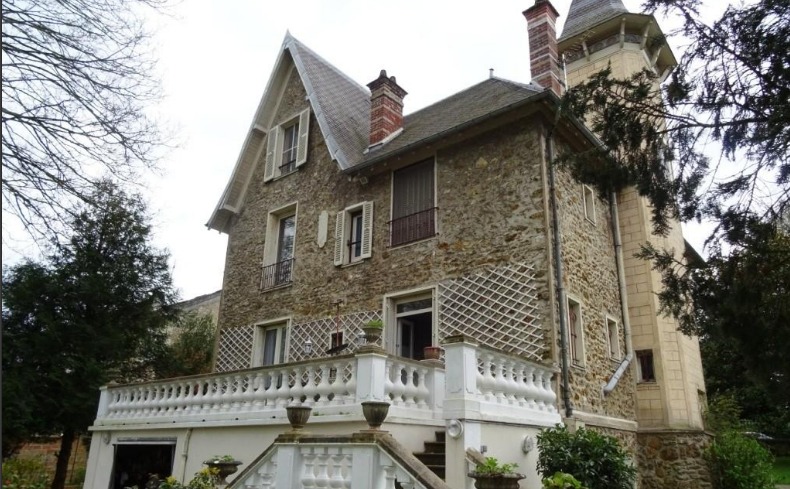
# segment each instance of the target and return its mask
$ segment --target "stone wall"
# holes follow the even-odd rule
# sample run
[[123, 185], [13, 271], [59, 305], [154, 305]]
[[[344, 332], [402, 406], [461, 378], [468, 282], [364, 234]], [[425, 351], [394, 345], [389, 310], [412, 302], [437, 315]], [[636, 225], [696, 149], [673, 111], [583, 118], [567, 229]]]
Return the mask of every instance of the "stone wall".
[[[449, 146], [437, 145], [433, 154], [436, 164], [437, 237], [398, 247], [389, 247], [392, 168], [423, 160], [425, 155], [405, 156], [381, 173], [370, 176], [365, 185], [341, 173], [328, 154], [315, 118], [311, 116], [307, 163], [293, 173], [264, 184], [263, 161], [259, 162], [250, 182], [243, 207], [230, 230], [219, 325], [222, 329], [248, 327], [263, 321], [288, 317], [293, 324], [382, 309], [384, 295], [426, 287], [481, 271], [518, 263], [531, 267], [536, 297], [534, 314], [545, 333], [546, 360], [558, 362], [557, 347], [548, 340], [558, 336], [552, 287], [545, 173], [540, 131], [542, 120], [532, 115]], [[608, 352], [605, 317], [621, 318], [609, 209], [605, 200], [596, 199], [597, 219], [592, 223], [584, 217], [582, 187], [566, 173], [558, 172], [563, 257], [568, 291], [582, 303], [585, 347], [585, 365], [571, 369], [573, 403], [592, 413], [633, 420], [633, 378], [628, 371], [613, 394], [605, 398], [600, 389], [618, 365]], [[296, 203], [297, 209], [293, 285], [261, 292], [260, 283], [268, 216], [272, 210]], [[335, 213], [363, 201], [374, 202], [372, 258], [340, 268], [333, 264]], [[307, 108], [306, 94], [295, 71], [292, 71], [274, 120], [276, 124]], [[318, 244], [319, 217], [323, 211], [329, 213], [328, 237], [323, 247]], [[339, 307], [332, 305], [338, 298], [343, 300]]]
[[670, 487], [676, 489], [708, 489], [712, 487], [709, 468], [703, 457], [704, 450], [708, 447], [712, 439], [712, 434], [700, 431], [667, 431], [642, 432], [637, 435], [640, 489], [662, 489]]
[[[19, 451], [15, 456], [24, 459], [36, 458], [42, 460], [46, 467], [50, 478], [54, 476], [57, 458], [57, 453], [59, 453], [61, 441], [59, 437], [40, 437], [29, 442], [22, 446]], [[84, 479], [87, 460], [87, 448], [90, 442], [90, 436], [80, 436], [74, 441], [69, 461], [66, 479], [66, 487], [82, 487], [82, 482]]]

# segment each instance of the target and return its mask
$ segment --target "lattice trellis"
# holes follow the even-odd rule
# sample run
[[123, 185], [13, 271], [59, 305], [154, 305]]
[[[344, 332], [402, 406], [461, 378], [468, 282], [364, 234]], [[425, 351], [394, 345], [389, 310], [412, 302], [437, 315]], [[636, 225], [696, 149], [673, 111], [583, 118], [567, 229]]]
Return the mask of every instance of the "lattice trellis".
[[249, 368], [251, 360], [254, 331], [254, 326], [243, 326], [245, 327], [228, 328], [221, 330], [220, 335], [215, 371], [222, 372]]
[[[289, 345], [289, 361], [297, 361], [326, 356], [325, 352], [331, 348], [331, 334], [336, 332], [337, 324], [343, 333], [343, 343], [349, 343], [348, 348], [340, 352], [340, 354], [351, 353], [356, 350], [360, 343], [359, 337], [362, 333], [362, 327], [369, 321], [375, 319], [382, 319], [381, 311], [366, 311], [339, 316], [339, 320], [333, 317], [293, 324], [290, 330]], [[313, 354], [307, 356], [304, 352], [304, 344], [309, 338], [312, 343]]]
[[438, 289], [440, 337], [463, 334], [476, 338], [481, 344], [503, 351], [532, 359], [539, 360], [545, 347], [543, 334], [537, 311], [537, 295], [532, 266], [521, 263], [497, 268], [453, 280], [441, 282]]

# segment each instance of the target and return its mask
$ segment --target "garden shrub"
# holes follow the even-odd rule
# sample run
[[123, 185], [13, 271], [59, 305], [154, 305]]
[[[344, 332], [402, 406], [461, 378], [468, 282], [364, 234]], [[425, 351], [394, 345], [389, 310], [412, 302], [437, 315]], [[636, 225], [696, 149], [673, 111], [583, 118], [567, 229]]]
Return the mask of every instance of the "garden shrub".
[[46, 465], [41, 458], [19, 457], [7, 458], [2, 464], [2, 485], [3, 489], [48, 489], [51, 483]]
[[718, 489], [774, 489], [774, 484], [772, 474], [773, 458], [772, 454], [755, 440], [734, 431], [729, 431], [718, 435], [706, 452], [706, 458], [709, 463], [714, 486]]
[[635, 481], [636, 470], [631, 464], [628, 455], [615, 438], [582, 428], [578, 429], [575, 433], [571, 433], [563, 426], [559, 426], [545, 430], [538, 435], [539, 454], [537, 467], [542, 476], [547, 478], [558, 472], [572, 474], [586, 489], [632, 489]]

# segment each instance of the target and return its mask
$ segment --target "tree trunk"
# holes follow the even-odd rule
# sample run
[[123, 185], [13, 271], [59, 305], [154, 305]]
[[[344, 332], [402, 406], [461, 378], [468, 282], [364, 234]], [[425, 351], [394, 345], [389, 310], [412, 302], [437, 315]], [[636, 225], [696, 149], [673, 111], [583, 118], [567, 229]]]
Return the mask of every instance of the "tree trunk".
[[61, 439], [61, 445], [57, 457], [56, 469], [52, 483], [51, 489], [64, 489], [68, 469], [68, 465], [71, 454], [73, 444], [75, 437], [75, 433], [73, 429], [65, 429]]

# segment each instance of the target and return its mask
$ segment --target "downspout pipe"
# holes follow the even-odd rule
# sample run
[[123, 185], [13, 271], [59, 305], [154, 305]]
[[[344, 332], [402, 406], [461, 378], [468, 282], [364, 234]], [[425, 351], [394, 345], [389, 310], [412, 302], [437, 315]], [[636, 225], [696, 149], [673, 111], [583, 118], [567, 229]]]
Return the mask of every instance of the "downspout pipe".
[[561, 359], [562, 389], [562, 395], [566, 417], [572, 417], [573, 411], [571, 400], [569, 377], [568, 323], [568, 316], [562, 257], [561, 255], [560, 224], [556, 192], [555, 151], [552, 135], [553, 128], [546, 134], [546, 141], [548, 165], [548, 173], [552, 220], [554, 268], [555, 268], [557, 297], [559, 302], [559, 312]]
[[617, 201], [617, 193], [613, 190], [610, 194], [610, 211], [612, 222], [620, 300], [624, 336], [626, 351], [626, 355], [607, 383], [603, 387], [603, 392], [604, 396], [609, 395], [615, 388], [619, 380], [625, 372], [633, 359], [633, 351], [627, 295], [621, 236], [619, 222], [619, 215]]

